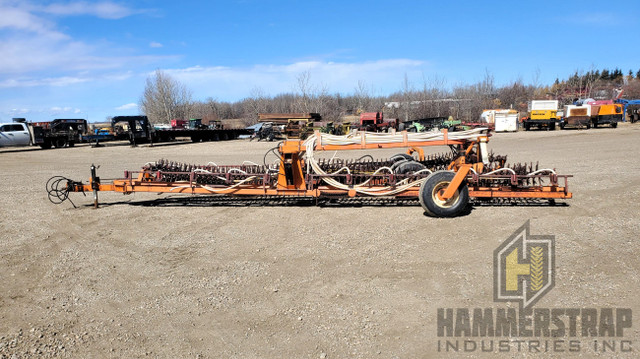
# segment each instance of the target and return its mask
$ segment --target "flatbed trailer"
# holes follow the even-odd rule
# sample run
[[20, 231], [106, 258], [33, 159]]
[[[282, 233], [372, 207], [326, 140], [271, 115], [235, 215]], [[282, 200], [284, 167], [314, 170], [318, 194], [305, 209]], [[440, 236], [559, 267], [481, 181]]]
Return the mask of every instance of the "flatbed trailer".
[[177, 138], [190, 138], [192, 142], [215, 141], [220, 141], [237, 139], [241, 135], [250, 135], [252, 131], [245, 129], [162, 129], [153, 131], [152, 135], [153, 137], [153, 142], [163, 142], [175, 140]]
[[[182, 128], [160, 129], [153, 129], [147, 116], [118, 116], [113, 118], [111, 123], [112, 127], [116, 133], [115, 139], [128, 139], [131, 144], [135, 145], [139, 143], [154, 143], [172, 141], [178, 138], [189, 138], [193, 142], [228, 140], [236, 139], [241, 135], [250, 135], [253, 131], [246, 129], [226, 129], [218, 128], [214, 129], [208, 128]], [[115, 131], [116, 125], [126, 123], [127, 130], [121, 133]]]
[[[467, 208], [470, 198], [489, 201], [494, 199], [509, 200], [545, 200], [552, 203], [556, 200], [573, 198], [568, 189], [568, 175], [560, 175], [553, 169], [540, 169], [532, 164], [505, 166], [506, 157], [490, 155], [486, 147], [490, 137], [485, 128], [461, 132], [401, 133], [387, 134], [359, 132], [345, 136], [338, 136], [316, 132], [306, 140], [285, 140], [277, 146], [278, 162], [274, 164], [245, 163], [239, 166], [193, 165], [162, 160], [147, 164], [139, 171], [125, 171], [123, 178], [103, 183], [97, 175], [95, 166], [91, 165], [91, 177], [88, 183], [77, 182], [62, 176], [52, 177], [46, 184], [49, 199], [54, 203], [63, 203], [71, 192], [93, 192], [94, 206], [98, 208], [98, 192], [106, 191], [128, 194], [141, 192], [264, 198], [345, 198], [418, 199], [426, 214], [437, 217], [451, 217], [460, 215]], [[372, 150], [384, 148], [403, 148], [408, 151], [385, 160], [359, 160], [351, 161], [315, 158], [319, 151]], [[445, 146], [451, 148], [451, 153], [426, 156], [422, 147]]]
[[48, 149], [52, 147], [58, 148], [67, 147], [72, 147], [77, 143], [82, 142], [82, 136], [87, 130], [87, 121], [83, 119], [53, 119], [55, 120], [44, 122], [27, 122], [31, 138], [32, 144], [39, 146], [44, 149]]

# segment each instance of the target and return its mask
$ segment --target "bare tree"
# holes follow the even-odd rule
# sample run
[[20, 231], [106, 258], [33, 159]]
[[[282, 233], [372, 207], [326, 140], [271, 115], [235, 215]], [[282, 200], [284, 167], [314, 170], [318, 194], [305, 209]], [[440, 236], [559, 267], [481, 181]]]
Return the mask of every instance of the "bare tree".
[[311, 104], [311, 95], [312, 89], [310, 83], [310, 71], [305, 71], [298, 75], [296, 79], [296, 89], [299, 94], [296, 103], [296, 107], [303, 112], [310, 112]]
[[144, 92], [140, 102], [143, 113], [147, 115], [152, 122], [157, 123], [169, 123], [171, 119], [177, 118], [186, 119], [191, 115], [193, 106], [191, 92], [181, 83], [162, 71], [158, 69], [153, 75], [147, 78]]
[[258, 87], [254, 87], [251, 91], [251, 96], [246, 99], [249, 107], [248, 112], [243, 116], [250, 120], [255, 120], [258, 113], [263, 113], [270, 112], [269, 108], [270, 102], [269, 98], [265, 95], [263, 89]]

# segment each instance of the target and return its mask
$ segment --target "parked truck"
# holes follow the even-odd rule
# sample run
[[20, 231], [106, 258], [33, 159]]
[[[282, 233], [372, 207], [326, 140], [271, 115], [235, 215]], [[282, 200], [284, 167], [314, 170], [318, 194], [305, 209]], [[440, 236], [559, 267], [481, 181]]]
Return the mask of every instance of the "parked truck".
[[2, 138], [0, 146], [23, 146], [30, 145], [39, 146], [44, 149], [48, 149], [52, 147], [60, 148], [63, 147], [72, 147], [82, 140], [82, 135], [86, 133], [87, 129], [87, 121], [83, 119], [56, 119], [52, 121], [44, 122], [28, 122], [23, 118], [14, 118], [12, 123], [2, 124], [0, 130]]
[[534, 127], [541, 129], [545, 128], [548, 130], [555, 130], [556, 123], [558, 120], [557, 114], [558, 110], [558, 100], [532, 100], [529, 104], [529, 116], [524, 118], [522, 124], [525, 130], [529, 130]]
[[0, 126], [0, 147], [23, 146], [27, 146], [31, 144], [31, 138], [29, 132], [28, 126], [24, 123], [2, 123]]

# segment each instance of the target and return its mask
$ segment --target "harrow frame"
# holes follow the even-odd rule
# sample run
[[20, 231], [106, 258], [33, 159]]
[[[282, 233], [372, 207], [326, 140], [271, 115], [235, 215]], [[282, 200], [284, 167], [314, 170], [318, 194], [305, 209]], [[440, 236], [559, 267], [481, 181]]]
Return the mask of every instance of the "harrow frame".
[[[351, 136], [348, 144], [332, 142], [337, 136], [324, 140], [323, 135], [317, 132], [308, 140], [286, 140], [278, 145], [279, 163], [277, 169], [259, 165], [221, 166], [191, 166], [174, 171], [165, 171], [148, 166], [138, 171], [125, 171], [123, 178], [103, 183], [96, 173], [96, 167], [92, 165], [90, 183], [82, 183], [69, 180], [62, 185], [60, 180], [56, 182], [56, 188], [47, 187], [49, 195], [64, 201], [70, 192], [93, 192], [94, 206], [98, 208], [98, 192], [106, 191], [127, 194], [138, 192], [240, 196], [349, 197], [367, 196], [376, 197], [420, 198], [426, 213], [436, 216], [454, 216], [460, 214], [458, 201], [463, 193], [472, 198], [485, 199], [501, 198], [522, 199], [546, 199], [552, 201], [572, 198], [572, 193], [568, 191], [568, 179], [572, 175], [557, 175], [554, 170], [541, 170], [526, 174], [517, 174], [509, 168], [499, 168], [486, 173], [488, 162], [487, 144], [490, 134], [473, 130], [472, 136], [453, 138], [444, 129], [439, 137], [427, 140], [411, 140], [406, 130], [394, 137], [398, 141], [381, 143], [369, 140], [365, 132], [357, 132]], [[374, 172], [355, 175], [349, 172], [319, 173], [312, 151], [329, 151], [392, 148], [405, 148], [410, 156], [415, 152], [420, 161], [426, 160], [422, 147], [448, 146], [457, 154], [447, 167], [448, 171], [453, 173], [452, 178], [441, 184], [431, 195], [424, 192], [425, 185], [434, 178], [433, 174], [441, 172], [421, 171], [404, 174]], [[426, 208], [423, 201], [442, 203], [443, 211]], [[369, 178], [364, 182], [358, 182], [364, 178]], [[207, 184], [203, 180], [216, 182]], [[455, 204], [455, 210], [448, 208]]]

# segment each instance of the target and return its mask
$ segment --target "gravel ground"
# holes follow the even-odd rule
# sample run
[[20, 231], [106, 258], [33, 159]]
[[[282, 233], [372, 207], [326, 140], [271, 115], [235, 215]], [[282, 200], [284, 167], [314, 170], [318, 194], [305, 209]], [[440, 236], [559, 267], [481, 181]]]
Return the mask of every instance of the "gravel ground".
[[[86, 146], [53, 150], [0, 148], [0, 171], [3, 185], [0, 189], [0, 358], [46, 357], [279, 358], [395, 358], [442, 357], [437, 351], [436, 308], [504, 308], [510, 304], [493, 302], [493, 250], [528, 219], [533, 234], [554, 234], [556, 239], [556, 286], [536, 304], [543, 308], [626, 307], [640, 313], [638, 243], [640, 228], [640, 125], [622, 124], [616, 129], [505, 133], [494, 135], [489, 146], [497, 153], [509, 155], [509, 162], [533, 161], [573, 176], [569, 186], [575, 197], [565, 206], [477, 206], [466, 216], [450, 219], [427, 218], [419, 206], [312, 207], [180, 207], [140, 206], [135, 203], [156, 199], [158, 195], [101, 193], [102, 208], [91, 209], [91, 197], [72, 193], [77, 209], [67, 202], [56, 207], [47, 200], [43, 184], [54, 174], [87, 181], [91, 163], [102, 166], [97, 170], [102, 179], [121, 177], [124, 169], [137, 170], [145, 163], [163, 158], [194, 163], [238, 164], [245, 160], [262, 163], [263, 155], [274, 143], [237, 141], [130, 148], [124, 145], [93, 148]], [[614, 353], [616, 356], [638, 354], [639, 324], [625, 331], [625, 338], [634, 341], [634, 353]], [[462, 357], [481, 356], [476, 352], [446, 355]], [[364, 152], [354, 151], [338, 155], [359, 156]], [[591, 357], [595, 353], [586, 350], [576, 355]], [[378, 158], [395, 152], [379, 151]], [[505, 356], [525, 356], [512, 351]]]

